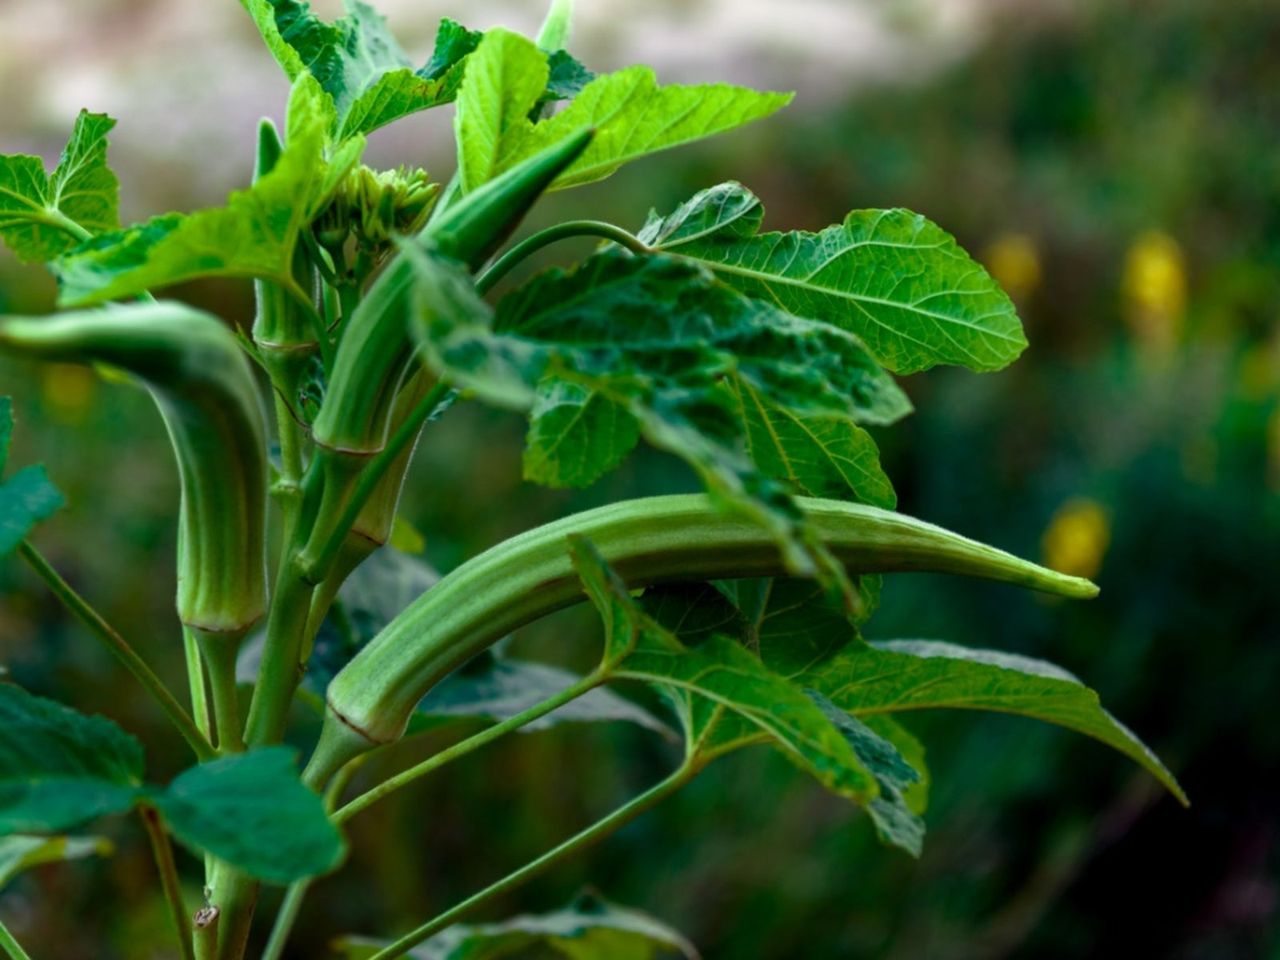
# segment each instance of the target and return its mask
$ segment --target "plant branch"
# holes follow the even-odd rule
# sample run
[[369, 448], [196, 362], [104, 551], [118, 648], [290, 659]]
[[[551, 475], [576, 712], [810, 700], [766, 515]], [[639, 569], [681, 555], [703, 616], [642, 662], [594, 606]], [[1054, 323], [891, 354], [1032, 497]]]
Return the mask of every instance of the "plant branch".
[[378, 784], [337, 810], [332, 817], [335, 823], [340, 824], [397, 790], [444, 766], [450, 762], [550, 713], [556, 709], [584, 695], [604, 682], [606, 676], [596, 671], [558, 693], [511, 717], [451, 746], [420, 763]]
[[0, 923], [0, 947], [3, 947], [11, 960], [31, 960], [31, 958], [4, 924], [1, 920]]
[[244, 746], [236, 687], [236, 664], [239, 640], [213, 634], [198, 633], [200, 645], [208, 672], [209, 686], [212, 695], [217, 737], [217, 748], [220, 753], [243, 752]]
[[636, 253], [650, 253], [650, 248], [629, 232], [624, 229], [603, 221], [577, 220], [565, 222], [537, 232], [514, 246], [493, 263], [476, 281], [476, 289], [483, 296], [516, 265], [537, 251], [560, 240], [573, 237], [594, 236], [615, 242]]
[[308, 556], [305, 561], [307, 578], [314, 581], [322, 580], [340, 549], [345, 538], [356, 522], [362, 509], [386, 472], [408, 445], [412, 444], [424, 425], [453, 389], [446, 381], [441, 380], [434, 385], [396, 430], [379, 453], [364, 466], [339, 518], [332, 526], [328, 537], [314, 556]]
[[148, 834], [164, 891], [180, 943], [182, 960], [194, 960], [191, 932], [187, 910], [184, 903], [171, 844], [162, 824], [159, 812], [153, 806], [143, 805], [139, 810]]
[[374, 955], [369, 960], [391, 960], [404, 955], [414, 947], [457, 922], [465, 916], [583, 850], [634, 820], [685, 785], [697, 772], [698, 766], [686, 762], [665, 779], [574, 836], [520, 868], [422, 925]]
[[160, 679], [117, 631], [78, 593], [63, 579], [40, 552], [27, 540], [18, 547], [21, 556], [61, 602], [98, 638], [102, 641], [119, 661], [142, 685], [153, 697], [202, 762], [214, 758], [216, 752], [208, 739]]

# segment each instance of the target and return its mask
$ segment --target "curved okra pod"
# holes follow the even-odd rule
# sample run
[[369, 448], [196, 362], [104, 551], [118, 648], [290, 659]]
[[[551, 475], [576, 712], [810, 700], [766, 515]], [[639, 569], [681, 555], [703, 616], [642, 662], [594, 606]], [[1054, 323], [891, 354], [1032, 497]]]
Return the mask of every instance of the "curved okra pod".
[[0, 320], [0, 350], [47, 360], [102, 363], [125, 370], [146, 384], [162, 414], [177, 458], [181, 484], [177, 608], [182, 623], [203, 634], [239, 638], [264, 613], [266, 596], [266, 505], [268, 478], [266, 433], [262, 401], [249, 364], [233, 335], [216, 317], [176, 303], [163, 302], [110, 307], [35, 318], [7, 317]]
[[[441, 679], [511, 630], [585, 598], [565, 541], [571, 533], [589, 539], [631, 588], [665, 582], [787, 575], [775, 542], [762, 527], [718, 511], [705, 495], [675, 495], [632, 500], [577, 514], [527, 532], [486, 551], [454, 570], [402, 612], [337, 674], [328, 688], [325, 727], [310, 770], [311, 782], [321, 781], [339, 764], [363, 751], [401, 736], [418, 701]], [[1063, 575], [911, 517], [872, 507], [829, 500], [798, 498], [814, 533], [852, 573], [919, 571], [951, 573], [1004, 581], [1070, 597], [1091, 597], [1098, 589], [1087, 580]]]

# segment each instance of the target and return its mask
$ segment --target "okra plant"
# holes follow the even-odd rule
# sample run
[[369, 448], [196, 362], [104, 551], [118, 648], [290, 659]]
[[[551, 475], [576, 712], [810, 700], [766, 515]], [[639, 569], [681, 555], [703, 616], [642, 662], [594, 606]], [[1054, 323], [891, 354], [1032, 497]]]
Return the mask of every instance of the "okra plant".
[[[927, 780], [922, 749], [898, 715], [927, 708], [986, 709], [1030, 716], [1090, 735], [1140, 763], [1181, 799], [1172, 775], [1074, 676], [1041, 661], [931, 640], [865, 641], [883, 573], [930, 571], [992, 579], [1068, 597], [1089, 598], [1097, 588], [900, 513], [868, 428], [889, 426], [912, 409], [893, 376], [953, 363], [984, 372], [1008, 365], [1026, 345], [1012, 302], [942, 228], [905, 209], [857, 210], [821, 232], [762, 232], [764, 208], [747, 187], [729, 180], [631, 226], [573, 219], [510, 242], [531, 207], [545, 195], [599, 181], [630, 161], [769, 117], [792, 97], [720, 84], [661, 85], [644, 65], [596, 75], [566, 50], [571, 5], [555, 0], [537, 39], [442, 21], [430, 59], [417, 67], [362, 0], [328, 23], [297, 0], [241, 0], [292, 85], [281, 127], [262, 121], [251, 183], [217, 207], [121, 227], [107, 154], [111, 117], [82, 111], [53, 173], [35, 156], [0, 156], [0, 235], [23, 262], [46, 264], [58, 280], [59, 314], [0, 319], [0, 349], [18, 357], [107, 367], [150, 392], [173, 445], [182, 496], [177, 518], [177, 612], [191, 688], [179, 699], [146, 664], [152, 651], [125, 641], [47, 561], [31, 534], [63, 501], [41, 467], [28, 465], [0, 484], [0, 551], [14, 552], [125, 665], [190, 746], [194, 765], [165, 785], [146, 781], [142, 744], [108, 719], [83, 714], [10, 684], [0, 686], [0, 869], [102, 849], [79, 831], [100, 816], [141, 813], [184, 958], [283, 957], [311, 880], [342, 865], [345, 824], [386, 797], [503, 735], [538, 722], [621, 720], [684, 734], [669, 776], [598, 822], [393, 941], [348, 936], [339, 947], [348, 957], [637, 956], [694, 949], [656, 919], [591, 898], [553, 914], [492, 923], [487, 904], [628, 823], [728, 753], [759, 743], [780, 751], [823, 786], [862, 808], [884, 842], [920, 853]], [[585, 487], [620, 465], [641, 441], [685, 461], [705, 492], [640, 498], [562, 517], [493, 546], [437, 579], [387, 543], [416, 446], [432, 443], [433, 424], [460, 403], [487, 403], [527, 415], [524, 478], [553, 487]], [[494, 652], [499, 639], [563, 607], [588, 601], [604, 622], [600, 663], [584, 677]], [[413, 167], [377, 172], [360, 163], [368, 134], [411, 113], [453, 104], [457, 168], [446, 182]], [[381, 782], [360, 771], [367, 754], [433, 724], [480, 717], [484, 727]], [[217, 275], [254, 283], [256, 316], [223, 319], [162, 297], [173, 283]], [[585, 235], [600, 243], [582, 262], [513, 283], [511, 269], [555, 241]], [[295, 700], [322, 711], [323, 727], [307, 758], [281, 745]], [[262, 884], [288, 886], [273, 923], [252, 924]], [[203, 865], [204, 902], [186, 901], [178, 871]], [[616, 686], [654, 687], [666, 708], [643, 707]], [[0, 407], [0, 464], [13, 426], [9, 402]], [[27, 956], [9, 932], [0, 931], [11, 957]], [[175, 860], [172, 838], [200, 856]]]

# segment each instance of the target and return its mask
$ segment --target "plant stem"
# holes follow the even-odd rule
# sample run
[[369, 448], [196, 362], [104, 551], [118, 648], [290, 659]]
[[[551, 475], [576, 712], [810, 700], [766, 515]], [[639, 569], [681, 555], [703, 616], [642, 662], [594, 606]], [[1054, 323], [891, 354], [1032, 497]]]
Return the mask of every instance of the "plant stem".
[[466, 754], [482, 747], [508, 733], [540, 718], [569, 702], [584, 695], [605, 681], [605, 677], [600, 672], [593, 672], [557, 694], [434, 755], [422, 762], [378, 784], [337, 810], [332, 818], [336, 824], [340, 824], [397, 790]]
[[315, 555], [307, 558], [307, 578], [314, 581], [323, 579], [349, 532], [357, 520], [361, 511], [386, 471], [409, 444], [413, 443], [424, 425], [454, 389], [442, 379], [435, 384], [388, 440], [381, 451], [364, 466], [355, 485], [346, 501], [342, 514], [332, 526], [330, 535]]
[[280, 478], [274, 489], [280, 498], [285, 529], [291, 529], [298, 509], [298, 501], [301, 495], [300, 480], [302, 473], [302, 457], [298, 427], [288, 403], [278, 390], [273, 390], [274, 404], [280, 450], [281, 467]]
[[239, 638], [199, 633], [200, 645], [208, 672], [209, 684], [212, 694], [217, 736], [217, 748], [220, 753], [243, 752], [245, 746], [242, 734], [236, 686], [236, 666]]
[[206, 740], [212, 742], [213, 723], [199, 642], [194, 630], [184, 625], [183, 630], [184, 651], [190, 689], [190, 695], [194, 720], [199, 731]]
[[11, 960], [31, 960], [30, 956], [22, 947], [7, 928], [1, 920], [0, 923], [0, 947], [3, 947]]
[[140, 813], [148, 834], [166, 898], [179, 941], [183, 960], [194, 960], [194, 956], [187, 910], [184, 903], [171, 844], [163, 826], [159, 812], [153, 806], [141, 805]]
[[512, 890], [631, 822], [685, 785], [697, 773], [697, 766], [687, 761], [665, 779], [574, 836], [532, 861], [427, 922], [372, 956], [369, 960], [392, 960], [403, 955], [412, 948], [498, 897]]
[[475, 285], [479, 294], [485, 294], [517, 264], [539, 250], [563, 239], [584, 236], [595, 236], [618, 243], [635, 253], [650, 253], [650, 248], [625, 229], [603, 221], [575, 220], [558, 224], [533, 234], [510, 249], [489, 267], [477, 280]]
[[193, 921], [193, 939], [195, 960], [217, 960], [220, 911], [214, 907], [207, 906], [196, 912]]
[[288, 552], [275, 587], [261, 663], [245, 732], [245, 740], [251, 746], [256, 747], [278, 742], [283, 734], [286, 719], [299, 676], [301, 651], [304, 643], [314, 586], [304, 580], [291, 560], [292, 551]]
[[142, 685], [154, 698], [178, 731], [188, 743], [201, 762], [211, 759], [217, 754], [208, 739], [160, 679], [117, 631], [79, 594], [63, 579], [40, 552], [27, 540], [18, 547], [22, 557], [62, 603], [97, 637], [102, 641], [119, 661]]

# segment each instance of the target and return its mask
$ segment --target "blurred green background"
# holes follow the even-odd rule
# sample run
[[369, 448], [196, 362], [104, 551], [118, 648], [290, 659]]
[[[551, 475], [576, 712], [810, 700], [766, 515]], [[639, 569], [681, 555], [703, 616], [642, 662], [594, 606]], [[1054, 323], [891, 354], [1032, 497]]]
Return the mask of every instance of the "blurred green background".
[[[705, 57], [684, 37], [665, 77], [710, 79], [727, 58], [734, 80], [800, 87], [791, 113], [725, 141], [647, 161], [598, 186], [556, 197], [548, 216], [590, 212], [631, 226], [721, 179], [742, 179], [766, 199], [771, 226], [819, 228], [854, 207], [906, 205], [940, 223], [989, 266], [1018, 302], [1032, 346], [1016, 365], [994, 376], [939, 370], [905, 381], [919, 413], [878, 437], [904, 511], [1100, 582], [1102, 597], [1086, 604], [1048, 602], [1007, 588], [924, 576], [890, 578], [869, 636], [937, 638], [1043, 656], [1081, 675], [1178, 773], [1194, 803], [1185, 811], [1121, 758], [1086, 740], [1015, 718], [940, 713], [907, 718], [928, 745], [934, 786], [922, 859], [880, 848], [866, 819], [770, 754], [749, 751], [720, 762], [684, 793], [581, 859], [505, 899], [502, 913], [555, 908], [588, 883], [612, 899], [649, 910], [689, 935], [709, 958], [1280, 958], [1280, 597], [1280, 10], [1272, 0], [957, 4], [973, 13], [964, 31], [943, 16], [949, 4], [867, 2], [854, 7], [910, 55], [888, 58], [870, 34], [842, 55], [827, 22], [798, 6], [791, 27], [823, 34], [801, 71], [788, 57], [761, 60], [762, 77], [707, 34]], [[323, 957], [334, 934], [400, 931], [509, 870], [658, 778], [672, 761], [672, 745], [633, 728], [564, 726], [504, 740], [354, 821], [351, 862], [314, 889], [291, 957]], [[74, 368], [3, 365], [0, 376], [20, 418], [14, 461], [43, 460], [71, 505], [37, 533], [37, 543], [180, 686], [180, 639], [172, 611], [175, 478], [163, 431], [146, 397]], [[233, 37], [212, 39], [210, 87], [233, 101], [224, 114], [180, 117], [174, 142], [128, 138], [137, 94], [140, 130], [164, 129], [151, 74], [107, 54], [167, 43], [147, 18], [195, 16], [199, 4], [82, 3], [60, 5], [117, 31], [94, 39], [107, 51], [68, 81], [52, 41], [33, 64], [0, 52], [6, 90], [27, 90], [1, 110], [0, 150], [49, 149], [103, 82], [124, 139], [116, 158], [131, 215], [214, 203], [247, 173], [253, 116], [280, 109], [283, 80], [249, 84], [223, 50], [271, 67], [238, 20]], [[648, 453], [584, 493], [548, 492], [520, 482], [520, 422], [466, 406], [430, 430], [406, 494], [404, 515], [426, 535], [428, 559], [443, 569], [513, 531], [621, 496], [693, 488], [682, 466]], [[106, 824], [119, 849], [115, 858], [40, 869], [4, 892], [0, 912], [38, 959], [170, 957], [169, 930], [139, 826]], [[148, 744], [153, 780], [180, 770], [186, 758], [147, 700], [16, 562], [0, 566], [0, 661], [31, 690], [111, 715]], [[628, 3], [609, 4], [618, 35], [586, 30], [585, 60], [602, 70], [652, 54], [664, 15], [674, 36], [690, 13], [677, 4], [646, 5], [642, 49], [627, 46]], [[584, 611], [568, 611], [514, 639], [519, 653], [575, 666], [592, 662], [598, 628]], [[446, 126], [435, 119], [375, 144], [380, 160], [447, 166]], [[50, 309], [51, 281], [0, 257], [0, 311]], [[181, 294], [242, 323], [252, 308], [247, 288], [230, 284], [194, 286]], [[53, 38], [76, 27], [51, 21], [52, 6], [14, 0], [9, 27]], [[439, 7], [397, 5], [407, 38], [429, 36]], [[445, 741], [441, 735], [395, 750], [386, 770]], [[605, 22], [590, 0], [579, 0], [589, 26]], [[512, 25], [536, 26], [537, 11], [527, 4]]]

